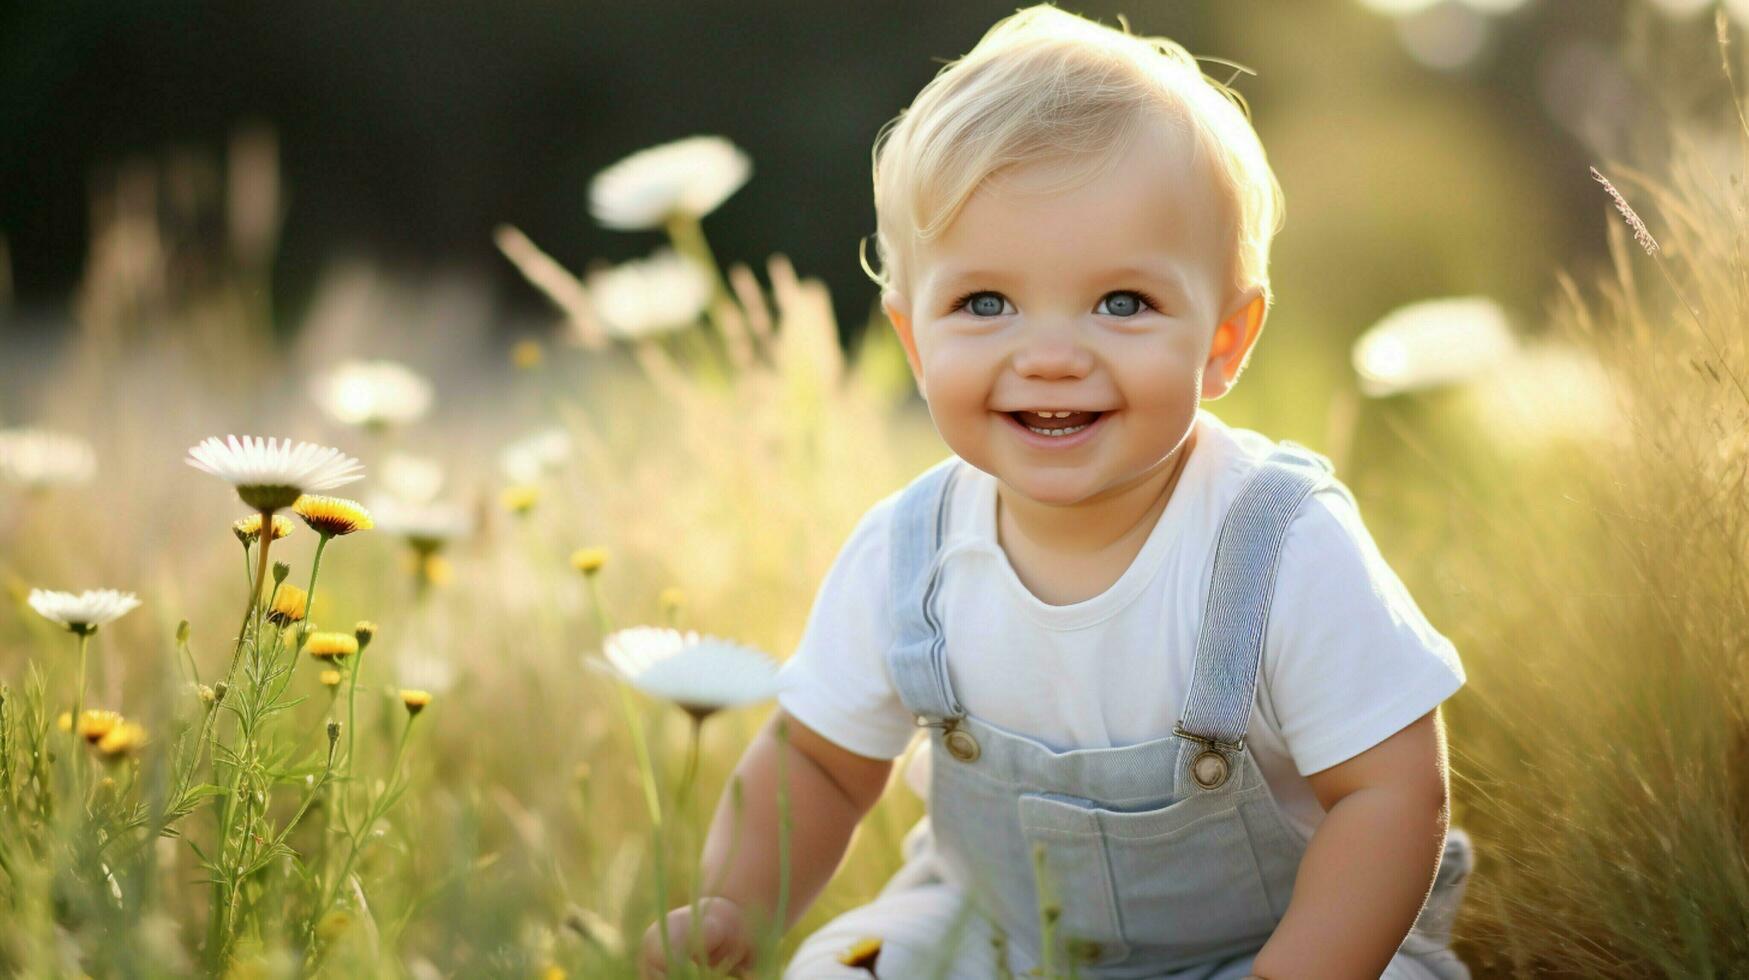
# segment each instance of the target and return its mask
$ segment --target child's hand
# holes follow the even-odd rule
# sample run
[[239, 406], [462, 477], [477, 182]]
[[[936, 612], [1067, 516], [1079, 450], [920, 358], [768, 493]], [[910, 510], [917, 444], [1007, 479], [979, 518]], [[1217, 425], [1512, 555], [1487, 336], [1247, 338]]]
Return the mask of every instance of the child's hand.
[[[740, 906], [725, 897], [706, 897], [699, 900], [700, 944], [704, 952], [703, 962], [714, 969], [729, 971], [731, 975], [738, 976], [753, 963], [754, 944], [747, 930]], [[640, 976], [647, 980], [667, 977], [658, 922], [650, 925], [642, 939], [639, 958]], [[687, 956], [691, 948], [691, 907], [673, 909], [665, 918], [672, 948], [679, 957]]]

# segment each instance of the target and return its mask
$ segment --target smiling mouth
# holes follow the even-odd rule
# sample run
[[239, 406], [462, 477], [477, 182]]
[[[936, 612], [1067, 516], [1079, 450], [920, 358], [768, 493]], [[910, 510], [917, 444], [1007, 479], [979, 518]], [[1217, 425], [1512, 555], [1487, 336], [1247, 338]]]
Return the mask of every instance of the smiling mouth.
[[1071, 435], [1088, 427], [1106, 413], [1101, 411], [1076, 411], [1064, 417], [1044, 417], [1030, 411], [1015, 411], [1006, 413], [1019, 424], [1040, 435], [1058, 437]]

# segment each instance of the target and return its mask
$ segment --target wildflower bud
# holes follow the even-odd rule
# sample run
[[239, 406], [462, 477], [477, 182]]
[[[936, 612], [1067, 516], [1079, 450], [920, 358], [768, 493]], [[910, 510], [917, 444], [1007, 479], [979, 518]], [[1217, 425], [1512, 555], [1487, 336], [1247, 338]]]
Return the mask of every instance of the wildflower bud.
[[189, 639], [191, 630], [189, 621], [185, 619], [180, 621], [176, 631], [176, 639], [179, 644], [186, 644]]
[[289, 575], [290, 571], [290, 567], [288, 563], [275, 561], [272, 567], [272, 575], [274, 583], [277, 585], [283, 582]]
[[1060, 905], [1053, 903], [1045, 905], [1041, 910], [1043, 917], [1047, 923], [1054, 924], [1061, 919], [1062, 909]]
[[354, 635], [360, 652], [363, 652], [373, 639], [378, 627], [373, 621], [358, 621], [354, 628]]
[[606, 549], [597, 547], [579, 549], [573, 552], [570, 559], [573, 567], [587, 576], [593, 576], [601, 569], [608, 557]]
[[336, 720], [329, 720], [326, 727], [328, 740], [331, 748], [338, 740], [341, 733], [341, 724]]
[[228, 684], [221, 681], [213, 686], [214, 700], [214, 704], [222, 703], [228, 691]]
[[340, 684], [342, 677], [340, 671], [333, 669], [325, 669], [320, 672], [319, 677], [320, 683], [329, 688], [334, 689]]
[[217, 698], [217, 694], [214, 688], [204, 684], [200, 684], [197, 689], [197, 696], [202, 703], [210, 706], [216, 703]]
[[401, 690], [400, 697], [410, 716], [415, 716], [423, 710], [430, 702], [431, 696], [428, 692], [421, 690]]

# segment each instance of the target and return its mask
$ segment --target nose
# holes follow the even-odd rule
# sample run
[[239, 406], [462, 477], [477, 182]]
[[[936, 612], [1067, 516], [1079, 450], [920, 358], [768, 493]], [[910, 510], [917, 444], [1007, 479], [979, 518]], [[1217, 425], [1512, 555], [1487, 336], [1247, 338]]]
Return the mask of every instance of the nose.
[[1082, 341], [1079, 329], [1071, 322], [1061, 322], [1026, 331], [1012, 357], [1013, 369], [1021, 376], [1043, 378], [1082, 377], [1091, 372], [1094, 365], [1093, 354]]

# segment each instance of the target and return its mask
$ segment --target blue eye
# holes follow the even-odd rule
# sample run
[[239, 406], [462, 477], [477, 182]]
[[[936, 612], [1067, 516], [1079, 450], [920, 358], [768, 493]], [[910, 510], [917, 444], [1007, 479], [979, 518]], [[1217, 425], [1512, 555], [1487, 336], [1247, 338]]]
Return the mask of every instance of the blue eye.
[[1140, 312], [1144, 308], [1158, 309], [1149, 299], [1142, 294], [1131, 290], [1120, 290], [1107, 294], [1103, 301], [1112, 315], [1123, 317], [1130, 317]]
[[955, 309], [966, 308], [976, 316], [985, 317], [1002, 315], [1006, 305], [1002, 296], [998, 293], [987, 291], [970, 293], [955, 304]]

